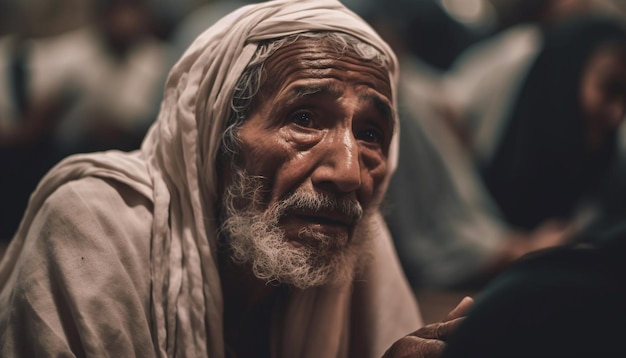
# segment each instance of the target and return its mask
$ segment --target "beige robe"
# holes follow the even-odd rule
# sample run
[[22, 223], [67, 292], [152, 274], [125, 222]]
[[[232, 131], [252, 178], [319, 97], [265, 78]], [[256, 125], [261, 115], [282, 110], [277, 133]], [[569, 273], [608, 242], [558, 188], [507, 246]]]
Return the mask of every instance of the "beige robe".
[[[328, 30], [347, 32], [377, 47], [389, 58], [391, 82], [397, 83], [397, 61], [389, 48], [368, 25], [335, 0], [277, 0], [247, 6], [231, 13], [200, 35], [170, 72], [160, 113], [140, 149], [132, 153], [110, 152], [71, 156], [46, 175], [31, 198], [27, 212], [0, 265], [0, 354], [4, 357], [61, 356], [224, 357], [223, 306], [219, 272], [216, 264], [215, 205], [218, 199], [215, 160], [234, 85], [257, 47], [257, 41], [305, 31]], [[385, 224], [379, 214], [375, 226], [363, 231], [373, 236], [374, 258], [352, 284], [291, 291], [284, 309], [282, 322], [271, 332], [273, 357], [380, 357], [394, 341], [422, 325], [417, 304], [401, 270]], [[397, 159], [397, 135], [389, 157], [390, 176]]]

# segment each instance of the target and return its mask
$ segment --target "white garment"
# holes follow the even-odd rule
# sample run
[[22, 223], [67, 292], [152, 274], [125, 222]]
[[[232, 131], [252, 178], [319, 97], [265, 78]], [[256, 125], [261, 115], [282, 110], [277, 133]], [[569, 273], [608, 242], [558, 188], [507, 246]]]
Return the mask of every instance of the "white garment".
[[[244, 7], [226, 16], [198, 37], [170, 72], [159, 117], [149, 131], [140, 150], [132, 153], [110, 152], [74, 156], [67, 159], [49, 173], [32, 196], [27, 212], [0, 265], [0, 346], [4, 356], [19, 356], [36, 349], [68, 355], [107, 356], [131, 356], [224, 357], [223, 302], [217, 262], [215, 206], [219, 199], [215, 166], [218, 148], [235, 84], [257, 47], [258, 41], [306, 31], [331, 30], [351, 34], [375, 46], [390, 60], [389, 75], [393, 84], [397, 83], [397, 62], [391, 50], [367, 24], [335, 0], [277, 0]], [[284, 312], [281, 330], [272, 333], [276, 342], [274, 356], [282, 357], [380, 357], [393, 342], [422, 325], [416, 301], [401, 270], [385, 224], [378, 213], [374, 227], [360, 228], [359, 232], [373, 236], [374, 258], [353, 283], [338, 287], [323, 287], [291, 292]], [[397, 136], [390, 147], [389, 171], [383, 192], [397, 160]], [[38, 285], [31, 270], [48, 274], [50, 278]], [[83, 269], [84, 260], [95, 260], [94, 265]], [[63, 325], [61, 317], [69, 317], [71, 325]], [[111, 199], [100, 200], [92, 191]], [[28, 259], [33, 257], [44, 257], [42, 261]]]

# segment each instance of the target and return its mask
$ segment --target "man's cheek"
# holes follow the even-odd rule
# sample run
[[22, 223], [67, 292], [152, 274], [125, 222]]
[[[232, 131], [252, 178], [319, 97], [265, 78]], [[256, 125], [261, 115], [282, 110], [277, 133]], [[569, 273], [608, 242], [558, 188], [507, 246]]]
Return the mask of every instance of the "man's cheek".
[[381, 164], [376, 167], [376, 168], [369, 172], [369, 176], [371, 177], [372, 186], [374, 191], [378, 190], [378, 189], [382, 184], [387, 174], [387, 167], [386, 162]]

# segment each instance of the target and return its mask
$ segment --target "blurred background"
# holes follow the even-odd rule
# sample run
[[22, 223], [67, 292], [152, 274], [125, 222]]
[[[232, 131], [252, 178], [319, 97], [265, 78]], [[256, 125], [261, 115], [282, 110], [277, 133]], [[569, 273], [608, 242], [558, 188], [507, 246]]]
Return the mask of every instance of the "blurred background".
[[[401, 63], [400, 110], [402, 129], [400, 163], [384, 208], [403, 265], [416, 291], [451, 290], [474, 292], [506, 265], [530, 250], [570, 241], [573, 231], [589, 224], [605, 206], [579, 206], [554, 220], [548, 215], [539, 219], [543, 225], [513, 222], [488, 186], [483, 172], [499, 146], [498, 123], [511, 112], [535, 62], [541, 57], [557, 24], [570, 19], [602, 14], [623, 21], [626, 11], [626, 0], [343, 0], [346, 5], [370, 23], [394, 48]], [[30, 194], [49, 167], [70, 154], [113, 149], [128, 150], [138, 148], [146, 131], [158, 113], [163, 85], [168, 71], [195, 37], [226, 13], [248, 2], [239, 0], [0, 0], [0, 246], [7, 244], [18, 227]], [[625, 105], [616, 110], [620, 124], [626, 107], [626, 79], [611, 86], [614, 96]], [[424, 300], [443, 303], [442, 312], [457, 301], [424, 293]], [[622, 57], [616, 57], [616, 79], [626, 67]], [[427, 321], [438, 319], [436, 310], [425, 317]], [[550, 87], [551, 93], [559, 95], [561, 90]]]

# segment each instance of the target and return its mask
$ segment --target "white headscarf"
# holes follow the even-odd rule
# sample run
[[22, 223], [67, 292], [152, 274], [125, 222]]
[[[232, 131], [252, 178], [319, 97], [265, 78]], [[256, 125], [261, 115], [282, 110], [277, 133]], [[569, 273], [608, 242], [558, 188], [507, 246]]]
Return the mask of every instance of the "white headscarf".
[[[397, 79], [397, 60], [387, 44], [362, 20], [335, 0], [275, 0], [243, 7], [224, 17], [197, 38], [170, 72], [159, 116], [147, 135], [140, 150], [132, 153], [109, 152], [70, 157], [50, 172], [33, 195], [25, 217], [0, 267], [0, 287], [4, 286], [21, 250], [23, 238], [35, 214], [48, 195], [64, 182], [87, 175], [111, 178], [127, 184], [154, 202], [153, 236], [151, 243], [151, 316], [155, 350], [162, 356], [199, 357], [224, 357], [222, 292], [217, 264], [215, 206], [218, 201], [216, 158], [226, 119], [229, 115], [234, 86], [254, 53], [259, 41], [307, 31], [336, 31], [348, 33], [374, 46], [390, 59], [389, 74], [393, 89], [394, 104]], [[357, 284], [351, 286], [294, 291], [287, 304], [282, 335], [273, 348], [274, 354], [289, 357], [328, 357], [345, 356], [356, 351], [347, 344], [354, 341], [365, 356], [379, 356], [395, 339], [417, 328], [421, 323], [416, 304], [400, 269], [382, 218], [378, 214], [375, 244], [376, 254]], [[388, 180], [397, 160], [397, 134], [390, 150]], [[356, 315], [363, 325], [352, 322]]]

